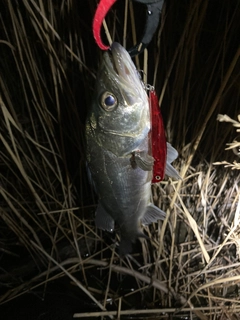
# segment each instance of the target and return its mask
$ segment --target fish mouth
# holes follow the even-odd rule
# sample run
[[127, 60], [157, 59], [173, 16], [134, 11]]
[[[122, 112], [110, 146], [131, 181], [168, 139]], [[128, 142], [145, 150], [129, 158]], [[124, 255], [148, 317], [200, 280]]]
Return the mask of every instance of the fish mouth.
[[[105, 64], [110, 74], [114, 73], [113, 74], [118, 80], [123, 85], [127, 86], [131, 85], [131, 87], [134, 83], [135, 88], [139, 85], [143, 87], [140, 76], [134, 65], [132, 60], [128, 52], [119, 43], [115, 42], [113, 42], [110, 48], [110, 52], [105, 53], [104, 58]], [[129, 86], [128, 89], [129, 91]]]
[[120, 77], [124, 78], [125, 76], [129, 76], [133, 72], [135, 73], [136, 68], [135, 70], [134, 70], [130, 70], [133, 69], [131, 65], [132, 64], [132, 60], [130, 64], [128, 63], [131, 58], [130, 58], [128, 53], [127, 52], [119, 43], [113, 42], [113, 43], [111, 46], [111, 53], [110, 60], [112, 57], [112, 64], [115, 71]]

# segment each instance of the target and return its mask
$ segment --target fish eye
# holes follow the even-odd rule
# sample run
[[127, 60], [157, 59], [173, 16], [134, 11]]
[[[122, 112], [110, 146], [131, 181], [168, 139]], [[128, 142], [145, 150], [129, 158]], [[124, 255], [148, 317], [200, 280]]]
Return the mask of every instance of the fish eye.
[[118, 101], [115, 95], [107, 91], [102, 94], [100, 103], [103, 109], [107, 111], [112, 111], [116, 106], [118, 102]]

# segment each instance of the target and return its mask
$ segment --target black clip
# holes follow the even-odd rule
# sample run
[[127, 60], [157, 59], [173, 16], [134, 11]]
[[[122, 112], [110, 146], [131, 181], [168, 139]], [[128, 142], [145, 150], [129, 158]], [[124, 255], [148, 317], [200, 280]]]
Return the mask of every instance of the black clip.
[[146, 5], [147, 7], [146, 23], [143, 35], [141, 42], [130, 49], [128, 51], [130, 55], [132, 57], [141, 53], [148, 45], [152, 39], [153, 36], [157, 28], [159, 23], [160, 15], [164, 1], [165, 0], [133, 0], [136, 2], [142, 3]]

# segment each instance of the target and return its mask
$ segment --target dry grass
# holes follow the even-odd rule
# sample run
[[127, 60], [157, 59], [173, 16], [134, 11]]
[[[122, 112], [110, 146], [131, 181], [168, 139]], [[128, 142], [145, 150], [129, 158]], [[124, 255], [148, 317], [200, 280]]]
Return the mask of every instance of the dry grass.
[[[177, 182], [168, 179], [152, 188], [154, 202], [167, 212], [166, 220], [144, 228], [150, 240], [143, 240], [134, 255], [120, 259], [117, 253], [115, 235], [108, 235], [95, 229], [93, 215], [95, 207], [94, 196], [86, 178], [84, 151], [84, 119], [91, 97], [97, 67], [101, 54], [93, 41], [91, 30], [91, 20], [96, 6], [95, 2], [67, 1], [55, 5], [51, 2], [27, 0], [11, 2], [6, 0], [1, 3], [1, 25], [0, 96], [1, 114], [0, 137], [1, 193], [0, 234], [1, 272], [0, 276], [1, 290], [0, 302], [4, 303], [26, 292], [40, 287], [44, 295], [49, 282], [66, 275], [73, 286], [77, 286], [94, 305], [92, 312], [75, 314], [75, 318], [97, 317], [127, 319], [131, 314], [138, 319], [201, 319], [214, 320], [237, 319], [240, 312], [240, 230], [239, 226], [240, 210], [239, 171], [230, 168], [239, 169], [239, 139], [231, 123], [239, 130], [239, 104], [240, 64], [239, 31], [240, 7], [238, 1], [220, 1], [217, 8], [214, 1], [206, 0], [166, 2], [158, 32], [145, 55], [148, 59], [148, 69], [140, 55], [135, 64], [148, 75], [147, 82], [154, 85], [159, 95], [169, 141], [178, 149], [180, 155], [175, 164], [184, 180]], [[140, 31], [139, 25], [143, 13], [140, 5], [119, 1], [105, 22], [111, 38], [130, 47]], [[134, 17], [135, 10], [140, 10], [138, 15]], [[224, 118], [217, 114], [228, 114]]]

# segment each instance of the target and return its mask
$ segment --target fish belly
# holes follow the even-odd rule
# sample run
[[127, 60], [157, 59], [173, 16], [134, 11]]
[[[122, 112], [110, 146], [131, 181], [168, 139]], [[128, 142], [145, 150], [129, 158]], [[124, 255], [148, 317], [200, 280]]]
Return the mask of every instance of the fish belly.
[[[131, 154], [123, 157], [118, 157], [111, 152], [101, 147], [93, 140], [88, 142], [88, 152], [89, 166], [94, 184], [99, 200], [99, 205], [102, 209], [96, 214], [100, 214], [97, 218], [101, 226], [101, 214], [103, 221], [108, 215], [120, 228], [121, 238], [127, 238], [131, 241], [134, 241], [138, 237], [140, 232], [139, 230], [140, 220], [145, 214], [146, 208], [149, 203], [151, 191], [151, 185], [152, 171], [145, 171], [138, 167], [134, 167], [131, 162]], [[104, 226], [104, 221], [102, 225]]]

